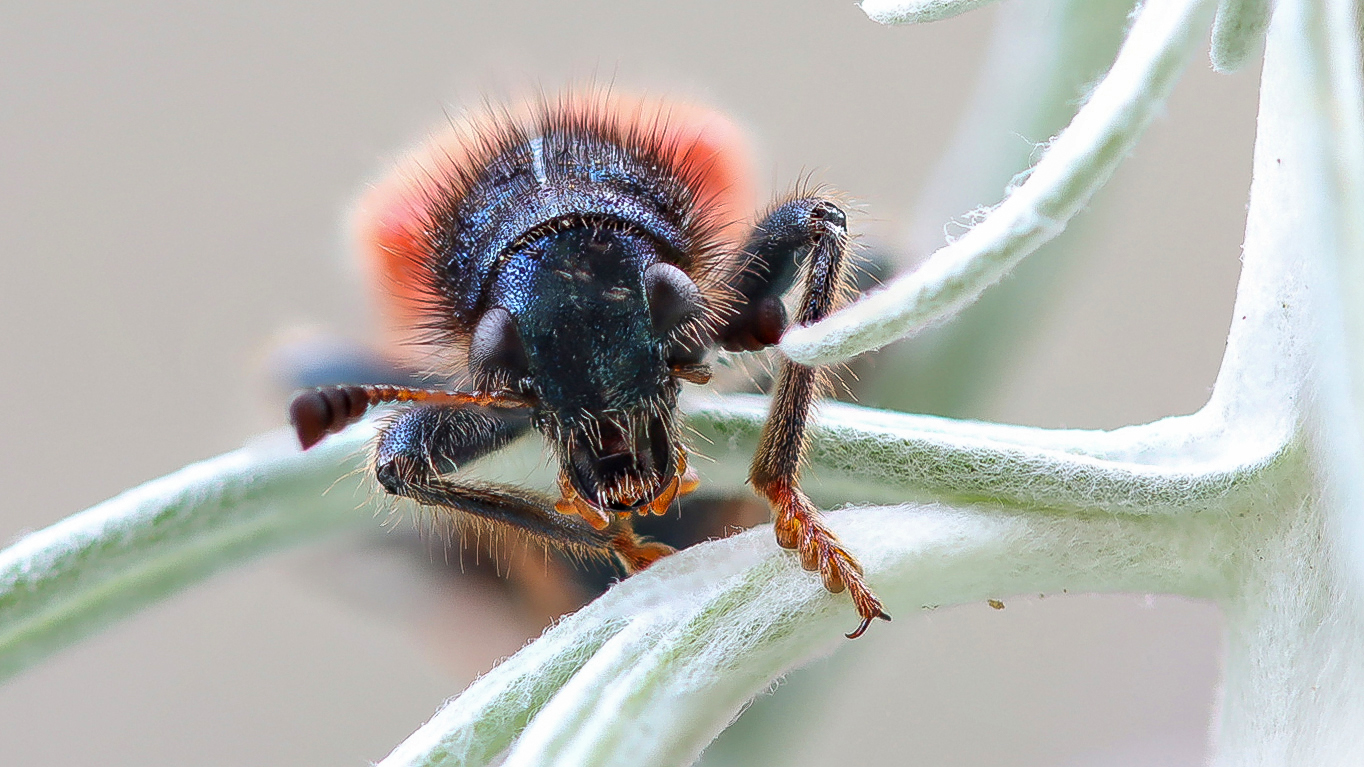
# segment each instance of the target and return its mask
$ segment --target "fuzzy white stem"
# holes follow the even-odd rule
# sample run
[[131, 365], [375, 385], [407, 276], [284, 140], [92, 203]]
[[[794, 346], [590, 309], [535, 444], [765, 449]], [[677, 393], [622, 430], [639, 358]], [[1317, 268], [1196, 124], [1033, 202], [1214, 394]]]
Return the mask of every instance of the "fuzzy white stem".
[[[505, 733], [483, 740], [500, 727], [530, 719], [505, 763], [509, 765], [687, 765], [756, 692], [791, 667], [838, 645], [853, 618], [843, 598], [828, 593], [772, 542], [770, 527], [764, 526], [731, 538], [689, 549], [624, 582], [480, 679], [381, 763], [381, 767], [482, 763], [507, 744]], [[1227, 569], [1216, 553], [1226, 549], [1227, 517], [1216, 515], [1184, 518], [1115, 516], [1096, 521], [1084, 515], [1038, 514], [935, 505], [846, 510], [828, 516], [840, 536], [858, 555], [893, 614], [908, 617], [925, 608], [1066, 588], [1093, 591], [1161, 591], [1214, 596], [1228, 593]], [[572, 666], [577, 672], [550, 698], [533, 669], [543, 668], [556, 678]], [[601, 648], [589, 659], [580, 651], [584, 643]]]
[[864, 0], [858, 5], [871, 19], [879, 23], [891, 25], [921, 23], [947, 19], [991, 3], [996, 0]]
[[[184, 468], [23, 538], [0, 553], [0, 670], [7, 676], [157, 599], [191, 585], [218, 570], [293, 541], [366, 522], [371, 516], [372, 479], [359, 473], [374, 427], [360, 424], [303, 455], [281, 431], [253, 446]], [[1078, 510], [1159, 513], [1204, 509], [1239, 495], [1282, 458], [1283, 447], [1270, 431], [1234, 443], [1235, 449], [1172, 460], [1204, 428], [1193, 415], [1107, 432], [1037, 429], [885, 412], [845, 405], [824, 405], [812, 437], [808, 491], [826, 504], [901, 501], [907, 498], [991, 498], [1014, 504]], [[744, 491], [747, 462], [767, 414], [766, 398], [740, 395], [700, 398], [684, 403], [690, 421], [715, 461], [696, 461], [709, 488]], [[528, 440], [502, 459], [519, 477], [544, 464], [538, 441]], [[337, 472], [352, 472], [338, 482]]]
[[787, 331], [780, 349], [794, 361], [809, 365], [831, 364], [882, 346], [959, 311], [1025, 257], [1061, 232], [1067, 223], [1105, 183], [1159, 110], [1184, 68], [1213, 8], [1210, 0], [1149, 0], [1143, 7], [1109, 73], [1021, 185], [1012, 191], [984, 220], [959, 239], [934, 253], [919, 269], [892, 282], [816, 324]]
[[202, 579], [216, 571], [292, 541], [359, 524], [373, 516], [356, 497], [357, 482], [337, 479], [338, 471], [352, 465], [370, 431], [362, 428], [330, 441], [305, 458], [284, 435], [190, 466], [131, 490], [47, 528], [25, 536], [0, 553], [0, 679], [12, 675], [42, 657], [163, 596]]
[[1352, 405], [1346, 352], [1359, 346], [1359, 328], [1343, 321], [1343, 310], [1361, 301], [1360, 283], [1341, 285], [1334, 275], [1341, 264], [1358, 264], [1359, 187], [1364, 174], [1342, 175], [1342, 155], [1349, 156], [1361, 140], [1356, 126], [1338, 116], [1360, 102], [1358, 46], [1351, 46], [1344, 65], [1354, 69], [1345, 93], [1333, 86], [1333, 68], [1342, 64], [1339, 50], [1323, 44], [1337, 34], [1357, 35], [1357, 27], [1341, 26], [1340, 9], [1351, 1], [1281, 0], [1268, 33], [1242, 280], [1224, 369], [1208, 409], [1221, 409], [1231, 421], [1254, 423], [1286, 415], [1294, 421], [1294, 443], [1306, 449], [1242, 516], [1233, 553], [1239, 585], [1235, 596], [1224, 604], [1228, 630], [1224, 696], [1214, 762], [1219, 765], [1356, 765], [1364, 762], [1364, 661], [1364, 589], [1350, 570], [1350, 545], [1343, 533], [1361, 516], [1359, 411]]
[[1364, 585], [1364, 479], [1358, 467], [1364, 466], [1364, 299], [1364, 199], [1364, 51], [1360, 51], [1364, 32], [1364, 9], [1349, 0], [1337, 0], [1326, 5], [1310, 45], [1319, 85], [1319, 107], [1329, 139], [1325, 148], [1330, 200], [1335, 208], [1331, 217], [1335, 230], [1332, 284], [1338, 285], [1336, 308], [1342, 317], [1343, 341], [1340, 356], [1345, 365], [1341, 372], [1348, 393], [1341, 409], [1353, 417], [1339, 420], [1352, 432], [1341, 442], [1336, 473], [1346, 495], [1345, 507], [1356, 511], [1343, 519], [1341, 533], [1348, 545], [1356, 580]]
[[1261, 48], [1270, 18], [1270, 0], [1220, 0], [1213, 26], [1210, 51], [1210, 58], [1213, 68], [1220, 72], [1229, 73], [1240, 69]]
[[[1207, 413], [1164, 419], [1155, 423], [1109, 431], [1051, 430], [911, 415], [830, 403], [821, 407], [809, 451], [811, 468], [804, 486], [816, 500], [827, 504], [901, 501], [922, 498], [987, 498], [1017, 506], [1128, 513], [1185, 513], [1213, 508], [1257, 486], [1258, 479], [1285, 458], [1288, 434], [1270, 427], [1247, 435], [1225, 430]], [[735, 396], [690, 402], [689, 422], [705, 439], [739, 455], [752, 450], [768, 410], [764, 398]], [[709, 481], [739, 485], [748, 466], [743, 462], [718, 461], [713, 465], [699, 463]]]

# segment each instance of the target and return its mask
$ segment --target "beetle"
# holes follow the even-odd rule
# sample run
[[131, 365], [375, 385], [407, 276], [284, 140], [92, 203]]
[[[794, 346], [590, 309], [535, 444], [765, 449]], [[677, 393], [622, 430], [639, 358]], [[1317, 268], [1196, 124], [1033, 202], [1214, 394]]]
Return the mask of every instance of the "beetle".
[[[290, 403], [290, 419], [304, 450], [356, 421], [377, 404], [410, 403], [381, 428], [374, 450], [374, 475], [388, 493], [509, 528], [575, 553], [612, 556], [631, 575], [674, 550], [634, 532], [635, 515], [661, 515], [699, 483], [688, 462], [677, 406], [681, 385], [709, 383], [711, 351], [752, 352], [777, 344], [790, 321], [807, 325], [831, 313], [847, 291], [848, 231], [844, 212], [829, 196], [795, 193], [754, 220], [750, 217], [751, 179], [740, 131], [718, 112], [694, 105], [605, 94], [571, 94], [472, 117], [415, 151], [361, 200], [355, 220], [378, 301], [396, 332], [416, 332], [423, 347], [445, 355], [436, 373], [448, 380], [461, 373], [467, 386], [450, 390], [388, 385], [335, 385], [303, 390]], [[849, 592], [861, 622], [848, 638], [859, 637], [875, 618], [890, 620], [861, 570], [798, 485], [811, 413], [825, 372], [782, 359], [768, 418], [750, 468], [749, 482], [772, 508], [776, 538], [834, 593]], [[559, 462], [557, 501], [520, 487], [460, 481], [458, 469], [533, 430], [543, 435]], [[794, 316], [789, 319], [782, 295], [798, 287]]]

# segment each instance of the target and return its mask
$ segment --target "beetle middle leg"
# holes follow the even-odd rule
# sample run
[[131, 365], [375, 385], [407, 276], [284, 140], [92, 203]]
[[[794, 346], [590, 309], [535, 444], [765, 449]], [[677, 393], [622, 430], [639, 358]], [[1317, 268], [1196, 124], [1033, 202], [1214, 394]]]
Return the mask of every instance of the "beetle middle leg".
[[[795, 279], [798, 261], [805, 260], [801, 295], [795, 321], [805, 325], [829, 315], [846, 286], [844, 269], [848, 245], [845, 215], [832, 201], [810, 197], [793, 200], [774, 209], [758, 226], [746, 247], [750, 265], [735, 285], [742, 298], [738, 311], [721, 327], [717, 341], [729, 350], [755, 349], [775, 344], [786, 327], [786, 316], [780, 297]], [[875, 618], [890, 619], [864, 580], [862, 567], [821, 520], [819, 512], [798, 486], [800, 466], [808, 445], [808, 420], [823, 383], [821, 370], [783, 360], [771, 408], [748, 477], [756, 491], [769, 501], [774, 511], [775, 536], [782, 547], [796, 550], [805, 569], [819, 572], [825, 587], [834, 594], [848, 589], [862, 622], [849, 638], [859, 637]]]
[[530, 430], [530, 423], [525, 410], [452, 406], [420, 405], [404, 411], [382, 431], [378, 441], [374, 466], [378, 480], [388, 493], [412, 499], [426, 505], [467, 513], [493, 524], [502, 525], [539, 540], [585, 556], [611, 555], [629, 573], [635, 573], [674, 551], [670, 546], [637, 537], [628, 518], [617, 518], [600, 530], [556, 512], [552, 500], [521, 488], [501, 485], [461, 482], [447, 478], [465, 464], [504, 447]]

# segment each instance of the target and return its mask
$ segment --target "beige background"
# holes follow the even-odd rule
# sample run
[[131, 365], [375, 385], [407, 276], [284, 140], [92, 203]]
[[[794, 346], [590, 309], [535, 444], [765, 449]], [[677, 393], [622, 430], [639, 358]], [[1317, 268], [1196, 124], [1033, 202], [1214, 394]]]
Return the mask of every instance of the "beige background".
[[[366, 321], [346, 269], [340, 215], [357, 189], [453, 105], [530, 84], [593, 78], [701, 96], [732, 110], [759, 139], [765, 183], [781, 189], [809, 170], [865, 203], [864, 231], [892, 240], [967, 97], [993, 11], [919, 28], [880, 29], [846, 1], [732, 3], [687, 3], [126, 3], [6, 4], [0, 12], [0, 362], [6, 405], [0, 412], [0, 540], [9, 540], [137, 483], [230, 448], [282, 419], [261, 371], [269, 340], [285, 328], [309, 322], [361, 335]], [[270, 558], [176, 596], [0, 687], [0, 761], [7, 765], [160, 764], [359, 765], [380, 757], [526, 629], [450, 584], [401, 550], [351, 540]], [[1003, 612], [976, 605], [900, 619], [843, 651], [838, 671], [849, 683], [831, 690], [813, 728], [794, 718], [790, 737], [807, 763], [1197, 765], [1217, 677], [1218, 617], [1212, 606], [1136, 595], [1012, 600]], [[1229, 325], [1253, 138], [1255, 72], [1215, 77], [1200, 59], [1105, 197], [1093, 250], [1067, 286], [1059, 286], [1035, 346], [998, 366], [1006, 394], [979, 415], [1042, 426], [1109, 427], [1194, 410], [1207, 398]]]

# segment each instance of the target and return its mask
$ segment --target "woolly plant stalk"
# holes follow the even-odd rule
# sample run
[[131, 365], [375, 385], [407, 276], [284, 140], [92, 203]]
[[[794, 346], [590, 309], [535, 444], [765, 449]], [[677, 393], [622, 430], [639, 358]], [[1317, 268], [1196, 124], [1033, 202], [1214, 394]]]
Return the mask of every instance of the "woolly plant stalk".
[[[904, 619], [926, 604], [947, 605], [1042, 591], [1157, 592], [1217, 600], [1227, 619], [1225, 677], [1212, 757], [1219, 765], [1364, 764], [1364, 374], [1364, 110], [1357, 9], [1352, 0], [1279, 0], [1268, 27], [1243, 268], [1224, 362], [1209, 403], [1195, 414], [1109, 431], [1035, 429], [825, 405], [812, 440], [808, 489], [821, 504], [883, 504], [832, 511], [830, 522], [856, 554], [891, 612]], [[681, 552], [615, 587], [473, 683], [389, 755], [383, 765], [485, 764], [503, 754], [511, 765], [688, 764], [773, 678], [839, 645], [851, 614], [845, 598], [826, 593], [763, 528]], [[265, 549], [359, 522], [353, 479], [321, 492], [354, 464], [367, 432], [362, 428], [305, 457], [274, 444], [253, 446], [150, 483], [29, 537], [0, 553], [0, 669], [11, 672], [161, 595]], [[817, 325], [789, 333], [782, 348], [799, 361], [835, 361], [889, 342], [954, 312], [1062, 227], [1108, 178], [1162, 102], [1214, 17], [1212, 0], [1148, 0], [1140, 9], [1112, 70], [1023, 181], [982, 222], [916, 271]], [[689, 400], [687, 415], [719, 460], [705, 474], [711, 485], [737, 489], [767, 410], [761, 397], [731, 396]], [[1229, 63], [1258, 47], [1263, 4], [1225, 0], [1218, 7], [1213, 57]], [[934, 19], [981, 3], [935, 0], [877, 12], [897, 20]]]
[[781, 349], [794, 361], [813, 365], [837, 362], [897, 340], [961, 310], [1029, 254], [1059, 234], [1113, 173], [1161, 106], [1189, 60], [1189, 52], [1204, 30], [1210, 10], [1205, 0], [1150, 3], [1137, 18], [1113, 66], [1066, 129], [1057, 136], [1023, 182], [973, 228], [929, 257], [921, 266], [813, 326], [793, 329], [782, 338]]

